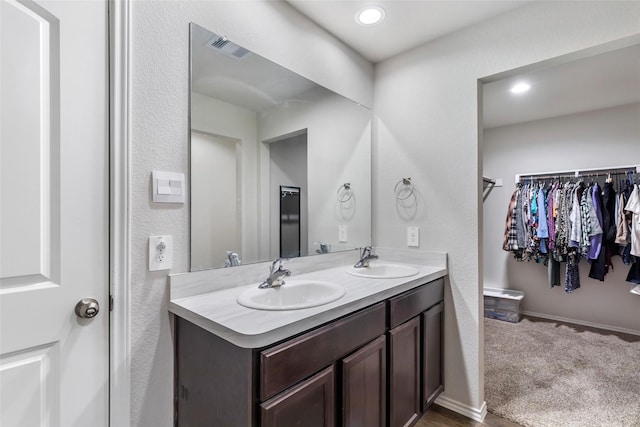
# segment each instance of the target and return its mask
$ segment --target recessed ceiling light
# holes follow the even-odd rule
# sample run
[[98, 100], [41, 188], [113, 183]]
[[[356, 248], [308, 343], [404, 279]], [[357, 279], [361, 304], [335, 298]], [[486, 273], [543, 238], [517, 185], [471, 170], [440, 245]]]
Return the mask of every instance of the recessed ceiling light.
[[510, 92], [513, 94], [521, 94], [527, 92], [531, 89], [531, 85], [529, 83], [523, 82], [519, 82], [515, 84], [510, 88]]
[[356, 14], [355, 17], [356, 22], [361, 25], [366, 26], [374, 25], [381, 22], [385, 16], [385, 11], [381, 7], [375, 6], [369, 6], [359, 10]]

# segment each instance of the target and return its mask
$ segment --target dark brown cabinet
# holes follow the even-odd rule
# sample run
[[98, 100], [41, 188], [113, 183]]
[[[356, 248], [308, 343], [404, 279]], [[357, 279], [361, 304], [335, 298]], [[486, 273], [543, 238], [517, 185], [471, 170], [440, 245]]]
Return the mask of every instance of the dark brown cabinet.
[[293, 427], [297, 426], [314, 427], [335, 427], [335, 400], [334, 383], [335, 373], [332, 365], [322, 371], [288, 390], [261, 404], [261, 427]]
[[389, 427], [402, 427], [411, 425], [417, 421], [421, 413], [420, 400], [420, 319], [416, 317], [389, 331], [390, 364], [389, 387], [390, 404]]
[[426, 285], [389, 299], [389, 369], [389, 427], [407, 427], [416, 423], [420, 417], [443, 390], [442, 377], [442, 364], [443, 288], [443, 278]]
[[284, 342], [259, 352], [260, 390], [260, 401], [263, 401], [330, 365], [385, 333], [385, 307], [383, 302], [375, 305]]
[[424, 413], [443, 390], [442, 338], [443, 328], [444, 303], [441, 302], [428, 310], [421, 315], [422, 319], [423, 343], [423, 359], [422, 363], [423, 369], [423, 393], [422, 410]]
[[179, 317], [175, 316], [175, 425], [179, 427], [204, 426], [272, 427], [304, 426], [381, 427], [409, 426], [415, 423], [442, 390], [441, 356], [443, 279], [432, 282], [378, 303], [266, 348], [241, 348]]
[[386, 376], [386, 336], [380, 336], [374, 341], [342, 360], [342, 389], [343, 394], [342, 401], [342, 426], [347, 427], [384, 427], [386, 423], [386, 391], [387, 387]]

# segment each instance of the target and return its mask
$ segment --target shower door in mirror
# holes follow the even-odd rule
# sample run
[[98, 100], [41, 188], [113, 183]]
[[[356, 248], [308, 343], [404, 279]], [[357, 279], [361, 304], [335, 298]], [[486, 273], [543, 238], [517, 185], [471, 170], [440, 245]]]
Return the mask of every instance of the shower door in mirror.
[[302, 254], [300, 248], [301, 220], [300, 188], [296, 187], [280, 186], [280, 258], [287, 258], [298, 257]]

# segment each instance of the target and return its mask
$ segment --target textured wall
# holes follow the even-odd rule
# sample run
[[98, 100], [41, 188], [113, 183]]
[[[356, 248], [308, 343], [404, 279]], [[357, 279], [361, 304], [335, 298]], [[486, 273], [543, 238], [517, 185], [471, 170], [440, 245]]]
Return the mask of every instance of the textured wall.
[[169, 234], [174, 236], [174, 273], [188, 271], [188, 205], [155, 205], [150, 202], [150, 174], [152, 170], [187, 171], [189, 22], [193, 21], [217, 33], [227, 35], [238, 43], [313, 80], [366, 105], [372, 105], [372, 66], [283, 2], [252, 1], [130, 1], [131, 11], [131, 74], [130, 78], [131, 96], [131, 289], [131, 426], [170, 427], [173, 423], [173, 351], [167, 306], [168, 298], [167, 271], [147, 272], [147, 240], [149, 235]]
[[[377, 65], [374, 108], [377, 118], [374, 129], [374, 244], [387, 247], [405, 247], [406, 225], [418, 225], [421, 229], [421, 249], [447, 252], [449, 257], [449, 286], [446, 297], [445, 342], [445, 396], [478, 411], [483, 403], [483, 353], [480, 299], [482, 285], [481, 174], [481, 148], [478, 143], [478, 79], [639, 33], [640, 2], [536, 2], [469, 29], [448, 36]], [[392, 189], [400, 178], [413, 177], [419, 197], [416, 211], [397, 207]]]
[[591, 167], [596, 168], [640, 164], [640, 145], [637, 140], [640, 135], [640, 103], [625, 106], [486, 130], [484, 134], [483, 159], [484, 172], [486, 176], [503, 178], [505, 186], [494, 188], [484, 203], [484, 286], [519, 289], [526, 293], [522, 308], [528, 311], [621, 329], [633, 330], [640, 334], [639, 297], [629, 293], [630, 283], [624, 281], [630, 268], [624, 265], [619, 257], [613, 258], [614, 268], [602, 282], [588, 278], [589, 264], [585, 262], [580, 263], [581, 288], [570, 295], [565, 293], [563, 287], [549, 289], [546, 267], [534, 263], [517, 263], [509, 253], [501, 250], [507, 206], [514, 188], [514, 174], [585, 168]]

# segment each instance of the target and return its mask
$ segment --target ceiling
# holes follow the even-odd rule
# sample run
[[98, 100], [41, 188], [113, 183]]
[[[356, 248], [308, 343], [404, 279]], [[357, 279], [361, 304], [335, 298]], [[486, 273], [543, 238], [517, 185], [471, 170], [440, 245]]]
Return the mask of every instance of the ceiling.
[[[640, 45], [635, 45], [550, 67], [527, 72], [484, 85], [483, 92], [484, 127], [489, 128], [597, 110], [635, 103], [640, 103]], [[530, 91], [524, 94], [514, 95], [508, 91], [515, 82], [526, 81], [531, 85]]]
[[[196, 24], [191, 24], [191, 81], [192, 91], [257, 112], [263, 111], [281, 104], [286, 101], [292, 102], [303, 94], [320, 86], [305, 78], [241, 47], [229, 39], [222, 49], [213, 47], [212, 43], [219, 40], [220, 36]], [[241, 49], [240, 57], [233, 54]]]
[[[292, 6], [374, 64], [430, 41], [501, 14], [530, 2], [530, 0], [501, 0], [497, 1], [477, 0], [436, 1], [431, 0], [285, 0]], [[365, 6], [378, 5], [386, 11], [386, 17], [380, 24], [372, 26], [363, 26], [356, 23], [355, 14]]]
[[[565, 63], [561, 65], [534, 70], [485, 85], [483, 93], [484, 127], [489, 128], [635, 103], [640, 103], [640, 47], [636, 46]], [[527, 4], [531, 0], [503, 0], [499, 1], [471, 0], [451, 1], [413, 0], [285, 0], [292, 6], [374, 64], [416, 47]], [[355, 14], [365, 5], [381, 6], [386, 11], [386, 17], [379, 25], [366, 27], [355, 23]], [[508, 90], [513, 81], [528, 80], [533, 87], [528, 93], [518, 96], [511, 95]]]

